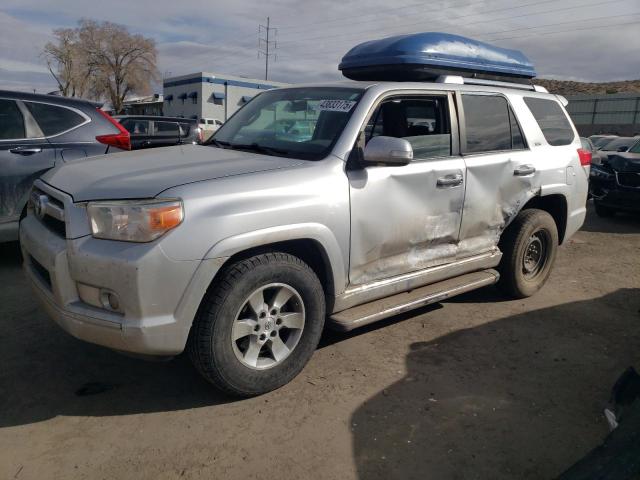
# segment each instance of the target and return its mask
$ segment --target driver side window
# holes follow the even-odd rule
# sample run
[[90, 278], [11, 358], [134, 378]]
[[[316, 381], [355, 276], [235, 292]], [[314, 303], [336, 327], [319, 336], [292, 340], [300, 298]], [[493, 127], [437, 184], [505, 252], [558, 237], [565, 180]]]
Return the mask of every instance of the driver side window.
[[438, 157], [450, 156], [452, 151], [447, 96], [428, 96], [393, 97], [382, 102], [374, 112], [365, 127], [365, 136], [366, 142], [376, 136], [386, 136], [406, 139], [411, 145], [414, 152], [414, 159], [426, 159]]

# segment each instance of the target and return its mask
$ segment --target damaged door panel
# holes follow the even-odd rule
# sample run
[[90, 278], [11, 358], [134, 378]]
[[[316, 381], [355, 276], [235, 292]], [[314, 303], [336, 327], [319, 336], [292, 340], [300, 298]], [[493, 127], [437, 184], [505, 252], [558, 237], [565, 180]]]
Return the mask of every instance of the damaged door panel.
[[349, 171], [352, 225], [351, 230], [350, 284], [357, 285], [455, 261], [464, 198], [465, 168], [463, 160], [457, 153], [457, 128], [452, 128], [450, 116], [452, 97], [445, 94], [435, 95], [390, 96], [377, 106], [367, 123], [363, 133], [368, 139], [380, 135], [406, 139], [412, 145], [414, 160], [405, 166], [372, 166]]
[[467, 174], [466, 193], [464, 203], [464, 213], [461, 225], [458, 259], [497, 248], [501, 233], [528, 200], [539, 192], [541, 184], [541, 172], [536, 169], [537, 163], [533, 153], [528, 148], [519, 123], [506, 98], [502, 95], [475, 92], [459, 96], [458, 105], [461, 112], [461, 143]]

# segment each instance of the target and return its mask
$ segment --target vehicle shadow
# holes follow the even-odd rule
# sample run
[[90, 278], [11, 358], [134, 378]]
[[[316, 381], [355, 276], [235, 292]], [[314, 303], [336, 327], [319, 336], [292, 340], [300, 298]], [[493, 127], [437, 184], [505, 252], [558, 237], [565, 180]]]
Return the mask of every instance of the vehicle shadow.
[[640, 233], [640, 215], [621, 212], [618, 212], [615, 216], [608, 218], [599, 217], [597, 214], [596, 215], [592, 200], [587, 203], [587, 216], [581, 230], [589, 232], [600, 233], [635, 234]]
[[439, 479], [498, 478], [531, 479], [554, 478], [603, 441], [608, 432], [602, 412], [614, 382], [629, 365], [640, 364], [638, 314], [640, 307], [640, 289], [622, 289], [603, 297], [527, 312], [469, 329], [457, 331], [431, 341], [413, 343], [406, 358], [406, 376], [366, 401], [352, 414], [353, 448], [357, 470], [361, 479]]

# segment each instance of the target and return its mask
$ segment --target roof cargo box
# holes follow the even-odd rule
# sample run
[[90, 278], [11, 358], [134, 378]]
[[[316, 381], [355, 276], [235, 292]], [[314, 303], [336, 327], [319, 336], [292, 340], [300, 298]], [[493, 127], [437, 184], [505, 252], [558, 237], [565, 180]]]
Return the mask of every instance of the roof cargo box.
[[441, 75], [459, 75], [468, 77], [524, 83], [528, 83], [536, 74], [533, 66], [527, 57], [520, 51], [501, 48], [482, 42], [456, 35], [436, 32], [428, 32], [397, 36], [366, 42], [352, 48], [342, 59], [339, 68], [346, 77], [355, 80], [380, 81], [430, 81]]

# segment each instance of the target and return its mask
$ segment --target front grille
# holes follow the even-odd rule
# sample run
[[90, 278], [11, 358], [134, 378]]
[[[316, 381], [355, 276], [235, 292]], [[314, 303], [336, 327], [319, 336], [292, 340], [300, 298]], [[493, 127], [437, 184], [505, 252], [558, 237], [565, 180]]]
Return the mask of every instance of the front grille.
[[618, 183], [622, 186], [629, 187], [640, 188], [640, 173], [633, 172], [629, 173], [619, 172], [617, 175]]
[[64, 218], [65, 211], [63, 202], [56, 198], [36, 188], [32, 191], [30, 203], [33, 213], [48, 229], [62, 237], [66, 237], [66, 226]]
[[32, 266], [33, 271], [38, 275], [38, 277], [46, 283], [51, 290], [52, 284], [50, 275], [47, 269], [40, 264], [33, 256], [30, 256], [30, 262]]

